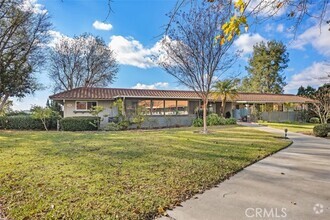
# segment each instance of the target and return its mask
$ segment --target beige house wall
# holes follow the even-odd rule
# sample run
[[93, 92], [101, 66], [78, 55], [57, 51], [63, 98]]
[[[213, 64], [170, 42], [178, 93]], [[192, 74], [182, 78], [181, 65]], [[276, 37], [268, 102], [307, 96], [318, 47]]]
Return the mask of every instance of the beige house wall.
[[[104, 127], [108, 122], [108, 117], [113, 117], [117, 116], [118, 112], [116, 107], [112, 108], [110, 108], [110, 107], [113, 102], [114, 101], [106, 100], [77, 100], [78, 101], [91, 101], [95, 102], [96, 101], [98, 106], [103, 106], [105, 110], [98, 115], [101, 117], [101, 125], [99, 126]], [[90, 111], [80, 111], [82, 110], [77, 111], [76, 108], [76, 100], [70, 100], [66, 100], [64, 103], [64, 117], [70, 117], [89, 116], [93, 116], [88, 112]]]

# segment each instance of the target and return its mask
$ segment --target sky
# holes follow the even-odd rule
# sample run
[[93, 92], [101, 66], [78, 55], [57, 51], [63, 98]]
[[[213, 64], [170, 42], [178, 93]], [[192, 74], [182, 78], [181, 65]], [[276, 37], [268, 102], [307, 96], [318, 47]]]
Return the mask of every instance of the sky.
[[[119, 70], [116, 81], [108, 87], [147, 89], [186, 89], [178, 84], [176, 79], [160, 68], [151, 58], [158, 50], [159, 42], [162, 38], [164, 33], [164, 26], [169, 22], [166, 14], [172, 10], [177, 0], [113, 0], [111, 4], [112, 11], [107, 18], [108, 8], [107, 0], [29, 0], [36, 11], [45, 10], [51, 16], [50, 20], [53, 24], [52, 36], [54, 41], [60, 36], [72, 37], [87, 32], [102, 37], [110, 48], [114, 50], [119, 66]], [[325, 83], [323, 76], [330, 72], [330, 50], [330, 36], [329, 25], [322, 24], [321, 28], [312, 20], [308, 20], [301, 25], [296, 35], [294, 36], [287, 21], [275, 19], [253, 27], [247, 32], [240, 35], [233, 45], [233, 49], [244, 51], [231, 72], [240, 73], [241, 78], [247, 74], [244, 67], [252, 53], [254, 44], [262, 41], [273, 40], [281, 40], [287, 47], [290, 59], [289, 66], [284, 72], [287, 84], [285, 88], [285, 93], [295, 94], [298, 87], [310, 85], [316, 88]], [[44, 85], [44, 89], [19, 100], [14, 99], [13, 110], [28, 110], [33, 105], [45, 106], [47, 99], [52, 93], [52, 83], [48, 76], [47, 67], [40, 73], [36, 74], [38, 81]]]

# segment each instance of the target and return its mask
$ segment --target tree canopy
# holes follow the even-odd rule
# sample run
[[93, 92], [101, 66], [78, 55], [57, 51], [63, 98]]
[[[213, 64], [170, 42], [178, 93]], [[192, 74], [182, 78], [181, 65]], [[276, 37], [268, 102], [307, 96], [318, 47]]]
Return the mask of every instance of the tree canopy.
[[37, 12], [32, 9], [34, 8], [23, 7], [24, 0], [0, 0], [0, 84], [0, 110], [3, 108], [9, 97], [23, 97], [27, 94], [32, 93], [39, 88], [35, 75], [40, 69], [45, 62], [45, 55], [46, 51], [45, 46], [49, 39], [49, 31], [51, 24], [48, 16], [46, 12]]
[[286, 46], [282, 42], [278, 42], [273, 40], [273, 41], [264, 42], [258, 43], [253, 47], [253, 52], [252, 57], [248, 61], [248, 65], [246, 68], [248, 75], [247, 77], [243, 79], [241, 91], [249, 92], [272, 93], [278, 94], [283, 92], [286, 84], [285, 80], [285, 76], [283, 74], [284, 69], [288, 67], [289, 55], [286, 51]]
[[49, 76], [54, 82], [54, 92], [70, 90], [77, 87], [84, 87], [107, 86], [113, 82], [118, 71], [118, 65], [113, 52], [106, 44], [102, 38], [88, 34], [83, 34], [73, 38], [63, 37], [58, 41], [52, 49], [50, 55], [50, 71]]

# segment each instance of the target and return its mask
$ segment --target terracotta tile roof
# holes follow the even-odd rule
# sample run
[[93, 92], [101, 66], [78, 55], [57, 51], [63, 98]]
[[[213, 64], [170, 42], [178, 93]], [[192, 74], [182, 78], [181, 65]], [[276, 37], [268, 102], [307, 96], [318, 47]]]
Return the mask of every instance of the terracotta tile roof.
[[[138, 89], [109, 88], [76, 88], [71, 90], [55, 94], [49, 97], [50, 99], [55, 100], [111, 100], [120, 97], [152, 98], [194, 99], [200, 99], [197, 93], [193, 91], [173, 90], [160, 90]], [[287, 102], [306, 103], [313, 102], [313, 100], [301, 97], [295, 95], [285, 94], [271, 94], [249, 93], [239, 93], [235, 100], [235, 101], [240, 102], [258, 102], [262, 103], [269, 102], [278, 102], [283, 103]]]

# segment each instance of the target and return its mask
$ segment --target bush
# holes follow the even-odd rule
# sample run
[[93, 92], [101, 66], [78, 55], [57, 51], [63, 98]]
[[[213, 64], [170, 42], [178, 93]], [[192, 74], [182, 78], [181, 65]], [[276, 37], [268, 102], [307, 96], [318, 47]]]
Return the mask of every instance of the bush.
[[237, 124], [237, 120], [234, 118], [229, 118], [227, 119], [226, 120], [226, 124], [229, 125]]
[[329, 130], [327, 125], [325, 124], [322, 124], [314, 126], [313, 131], [314, 135], [317, 137], [327, 137], [328, 133]]
[[[45, 129], [42, 123], [39, 119], [35, 119], [30, 115], [25, 115], [27, 116], [20, 115], [22, 116], [1, 116], [0, 119], [0, 129], [4, 129], [25, 130], [43, 130]], [[48, 129], [56, 129], [57, 124], [56, 120], [58, 119], [54, 117], [51, 118], [46, 120], [46, 125]]]
[[98, 125], [99, 117], [87, 116], [85, 117], [70, 117], [64, 118], [60, 121], [61, 129], [61, 130], [68, 131], [91, 131], [98, 130]]
[[210, 126], [219, 125], [220, 123], [220, 119], [218, 115], [213, 113], [207, 116], [207, 125]]
[[309, 122], [312, 123], [320, 123], [320, 119], [316, 117], [311, 117], [313, 118], [310, 118]]
[[203, 127], [203, 119], [201, 118], [197, 118], [193, 120], [193, 126], [196, 127]]
[[119, 125], [118, 124], [114, 122], [110, 122], [110, 124], [109, 122], [105, 129], [107, 131], [117, 131], [121, 130]]
[[[207, 118], [207, 124], [208, 126], [223, 125], [228, 125], [237, 124], [237, 122], [235, 118], [230, 118], [226, 119], [222, 117], [220, 117], [216, 114], [210, 114]], [[201, 118], [196, 118], [195, 120], [194, 118], [193, 125], [195, 127], [203, 127], [203, 119]]]

